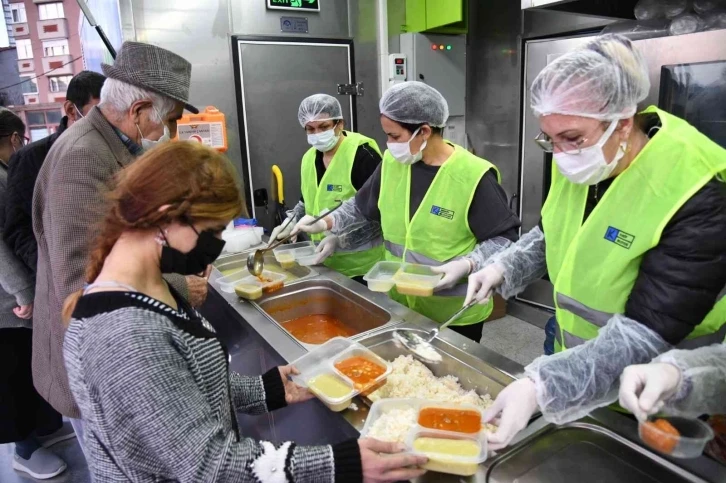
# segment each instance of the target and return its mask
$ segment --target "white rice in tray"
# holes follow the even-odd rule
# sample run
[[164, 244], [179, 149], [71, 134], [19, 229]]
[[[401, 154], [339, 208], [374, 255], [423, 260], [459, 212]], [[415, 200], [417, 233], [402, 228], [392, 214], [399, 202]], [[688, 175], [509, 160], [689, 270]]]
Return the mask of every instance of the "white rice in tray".
[[414, 408], [407, 408], [405, 409], [393, 409], [381, 415], [372, 425], [370, 430], [366, 436], [383, 441], [392, 442], [403, 442], [412, 427], [416, 424], [417, 412]]
[[[485, 410], [494, 403], [489, 394], [481, 395], [472, 390], [468, 391], [464, 390], [458, 381], [457, 377], [450, 375], [438, 378], [423, 364], [409, 355], [396, 358], [392, 363], [392, 371], [383, 387], [367, 397], [374, 402], [381, 399], [396, 398], [413, 398], [441, 402], [471, 405]], [[416, 424], [417, 411], [411, 407], [406, 409], [393, 409], [385, 413], [377, 420], [373, 424], [367, 436], [385, 441], [403, 442], [412, 426]], [[490, 431], [495, 431], [496, 427], [486, 423], [485, 428]]]
[[494, 403], [489, 394], [479, 395], [473, 390], [467, 391], [460, 386], [457, 377], [450, 375], [438, 378], [423, 364], [415, 359], [410, 355], [396, 357], [392, 364], [392, 373], [388, 376], [386, 384], [381, 388], [370, 395], [369, 399], [374, 402], [380, 399], [391, 398], [413, 398], [460, 404], [466, 404], [486, 409]]

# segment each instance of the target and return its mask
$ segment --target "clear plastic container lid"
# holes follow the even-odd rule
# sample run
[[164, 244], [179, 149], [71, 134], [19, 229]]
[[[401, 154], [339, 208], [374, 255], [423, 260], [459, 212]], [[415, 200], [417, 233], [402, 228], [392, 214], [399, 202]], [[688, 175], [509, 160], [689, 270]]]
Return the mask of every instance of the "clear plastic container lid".
[[373, 381], [372, 384], [361, 390], [365, 391], [373, 385], [380, 384], [385, 381], [392, 370], [390, 364], [363, 346], [342, 337], [335, 337], [290, 364], [299, 370], [300, 375], [292, 376], [292, 380], [302, 387], [310, 388], [309, 382], [320, 375], [331, 374], [346, 384], [351, 389], [350, 393], [340, 397], [329, 397], [319, 391], [313, 391], [323, 402], [329, 405], [336, 405], [350, 400], [362, 391], [356, 388], [354, 382], [342, 373], [335, 367], [335, 363], [357, 356], [361, 356], [381, 366], [385, 369], [384, 373]]
[[234, 293], [236, 285], [248, 285], [262, 288], [263, 291], [272, 287], [279, 285], [284, 282], [287, 275], [264, 270], [260, 276], [263, 280], [249, 273], [248, 269], [241, 269], [217, 280], [221, 290], [226, 293]]
[[[639, 422], [639, 436], [646, 446], [669, 456], [677, 458], [697, 458], [702, 454], [706, 444], [714, 438], [714, 433], [711, 427], [704, 422], [697, 419], [678, 417], [657, 417], [655, 421]], [[664, 420], [679, 432], [678, 436], [660, 426], [658, 420]]]
[[371, 291], [380, 292], [387, 292], [391, 290], [395, 284], [394, 276], [401, 268], [403, 264], [401, 262], [383, 261], [375, 264], [364, 277], [364, 281], [368, 282], [368, 287]]
[[278, 262], [283, 263], [295, 261], [302, 257], [308, 257], [315, 254], [315, 244], [311, 241], [307, 241], [291, 244], [285, 244], [273, 249], [273, 253]]
[[[408, 435], [405, 444], [407, 451], [412, 454], [425, 456], [429, 458], [428, 467], [435, 471], [466, 476], [475, 474], [478, 466], [487, 460], [487, 437], [484, 431], [475, 434], [471, 434], [434, 430], [423, 428], [417, 425]], [[424, 449], [417, 446], [417, 441], [423, 438], [434, 440], [470, 442], [473, 450], [471, 455], [462, 455], [460, 449], [447, 451], [444, 447], [440, 449], [433, 447]]]

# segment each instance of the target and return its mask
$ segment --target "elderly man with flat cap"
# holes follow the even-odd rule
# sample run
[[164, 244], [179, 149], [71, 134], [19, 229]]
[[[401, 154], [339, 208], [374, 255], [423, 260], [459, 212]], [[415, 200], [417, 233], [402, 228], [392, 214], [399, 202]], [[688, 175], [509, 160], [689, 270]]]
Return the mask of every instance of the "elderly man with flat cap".
[[[102, 64], [103, 72], [107, 78], [101, 92], [100, 104], [66, 131], [51, 148], [35, 186], [33, 201], [33, 227], [38, 243], [38, 257], [33, 329], [33, 378], [36, 389], [57, 411], [71, 418], [77, 433], [81, 436], [80, 414], [70, 390], [62, 354], [65, 328], [61, 318], [62, 305], [67, 296], [83, 287], [85, 267], [94, 235], [94, 228], [103, 216], [104, 195], [115, 174], [128, 165], [145, 150], [168, 139], [176, 133], [176, 124], [185, 109], [197, 114], [197, 109], [188, 104], [191, 64], [183, 58], [165, 49], [137, 42], [126, 42], [122, 46], [113, 65]], [[207, 284], [203, 277], [171, 275], [166, 279], [198, 306], [206, 297]]]

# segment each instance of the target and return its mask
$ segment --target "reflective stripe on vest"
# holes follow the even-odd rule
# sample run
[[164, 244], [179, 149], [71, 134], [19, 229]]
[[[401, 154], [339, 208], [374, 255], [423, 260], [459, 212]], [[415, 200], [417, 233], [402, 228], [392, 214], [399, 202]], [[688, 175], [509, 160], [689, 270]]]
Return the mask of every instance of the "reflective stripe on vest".
[[[638, 277], [642, 260], [647, 252], [658, 245], [663, 231], [677, 211], [707, 183], [726, 171], [726, 151], [681, 119], [652, 107], [644, 112], [660, 117], [662, 127], [621, 174], [617, 176], [587, 219], [583, 221], [589, 186], [574, 184], [562, 175], [553, 162], [551, 189], [542, 211], [548, 271], [554, 284], [557, 303], [556, 314], [560, 334], [557, 345], [563, 350], [596, 337], [600, 328], [604, 326], [613, 314], [623, 314], [628, 299]], [[684, 342], [682, 346], [696, 347], [722, 341], [721, 333], [726, 322], [726, 298], [722, 297]]]
[[[468, 224], [468, 212], [475, 193], [481, 179], [489, 169], [496, 169], [491, 163], [475, 156], [459, 146], [452, 145], [455, 151], [440, 168], [415, 213], [410, 210], [411, 176], [411, 166], [405, 166], [395, 161], [388, 151], [384, 156], [378, 205], [381, 215], [381, 223], [387, 260], [439, 266], [469, 253], [476, 246], [477, 241]], [[390, 294], [393, 299], [438, 322], [443, 322], [461, 308], [466, 294], [466, 285], [463, 281], [451, 289], [436, 292], [433, 297], [416, 297], [400, 295], [394, 288]], [[492, 311], [491, 304], [469, 309], [454, 325], [470, 325], [485, 320]]]
[[[599, 311], [586, 306], [569, 297], [558, 293], [556, 297], [558, 308], [571, 313], [598, 327], [598, 329], [605, 327], [609, 321], [615, 314]], [[686, 339], [675, 346], [679, 349], [693, 349], [709, 345], [722, 343], [726, 337], [726, 324], [723, 324], [717, 332], [707, 334]], [[561, 328], [559, 322], [557, 322], [556, 333], [556, 339], [560, 345], [566, 348], [571, 348], [585, 343], [588, 339], [577, 336]], [[717, 300], [722, 301], [726, 295], [726, 286]], [[561, 343], [564, 337], [564, 344]]]
[[[317, 216], [325, 209], [329, 210], [337, 205], [336, 199], [344, 201], [354, 196], [356, 192], [351, 180], [351, 173], [358, 148], [362, 145], [368, 145], [380, 154], [380, 150], [374, 140], [358, 133], [345, 131], [345, 136], [319, 183], [317, 179], [317, 169], [315, 164], [317, 152], [314, 148], [309, 149], [303, 157], [301, 168], [301, 189], [307, 215]], [[364, 275], [371, 269], [374, 264], [383, 259], [384, 255], [384, 250], [380, 239], [374, 240], [354, 249], [337, 249], [335, 253], [325, 261], [325, 265], [347, 276], [352, 277]], [[313, 234], [310, 238], [317, 243], [324, 238], [325, 234]]]

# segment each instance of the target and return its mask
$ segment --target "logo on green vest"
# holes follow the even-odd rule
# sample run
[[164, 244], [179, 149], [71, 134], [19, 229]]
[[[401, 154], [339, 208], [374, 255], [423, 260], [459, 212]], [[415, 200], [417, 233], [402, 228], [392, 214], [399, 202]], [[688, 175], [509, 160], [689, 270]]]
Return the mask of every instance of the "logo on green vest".
[[327, 187], [327, 191], [330, 192], [341, 192], [344, 190], [343, 189], [342, 185], [336, 185], [328, 184]]
[[616, 228], [610, 226], [607, 230], [604, 238], [607, 240], [629, 250], [634, 242], [635, 236], [624, 232]]
[[436, 216], [439, 216], [445, 218], [449, 220], [453, 220], [455, 213], [454, 211], [450, 210], [437, 206], [433, 205], [431, 209], [430, 213]]

